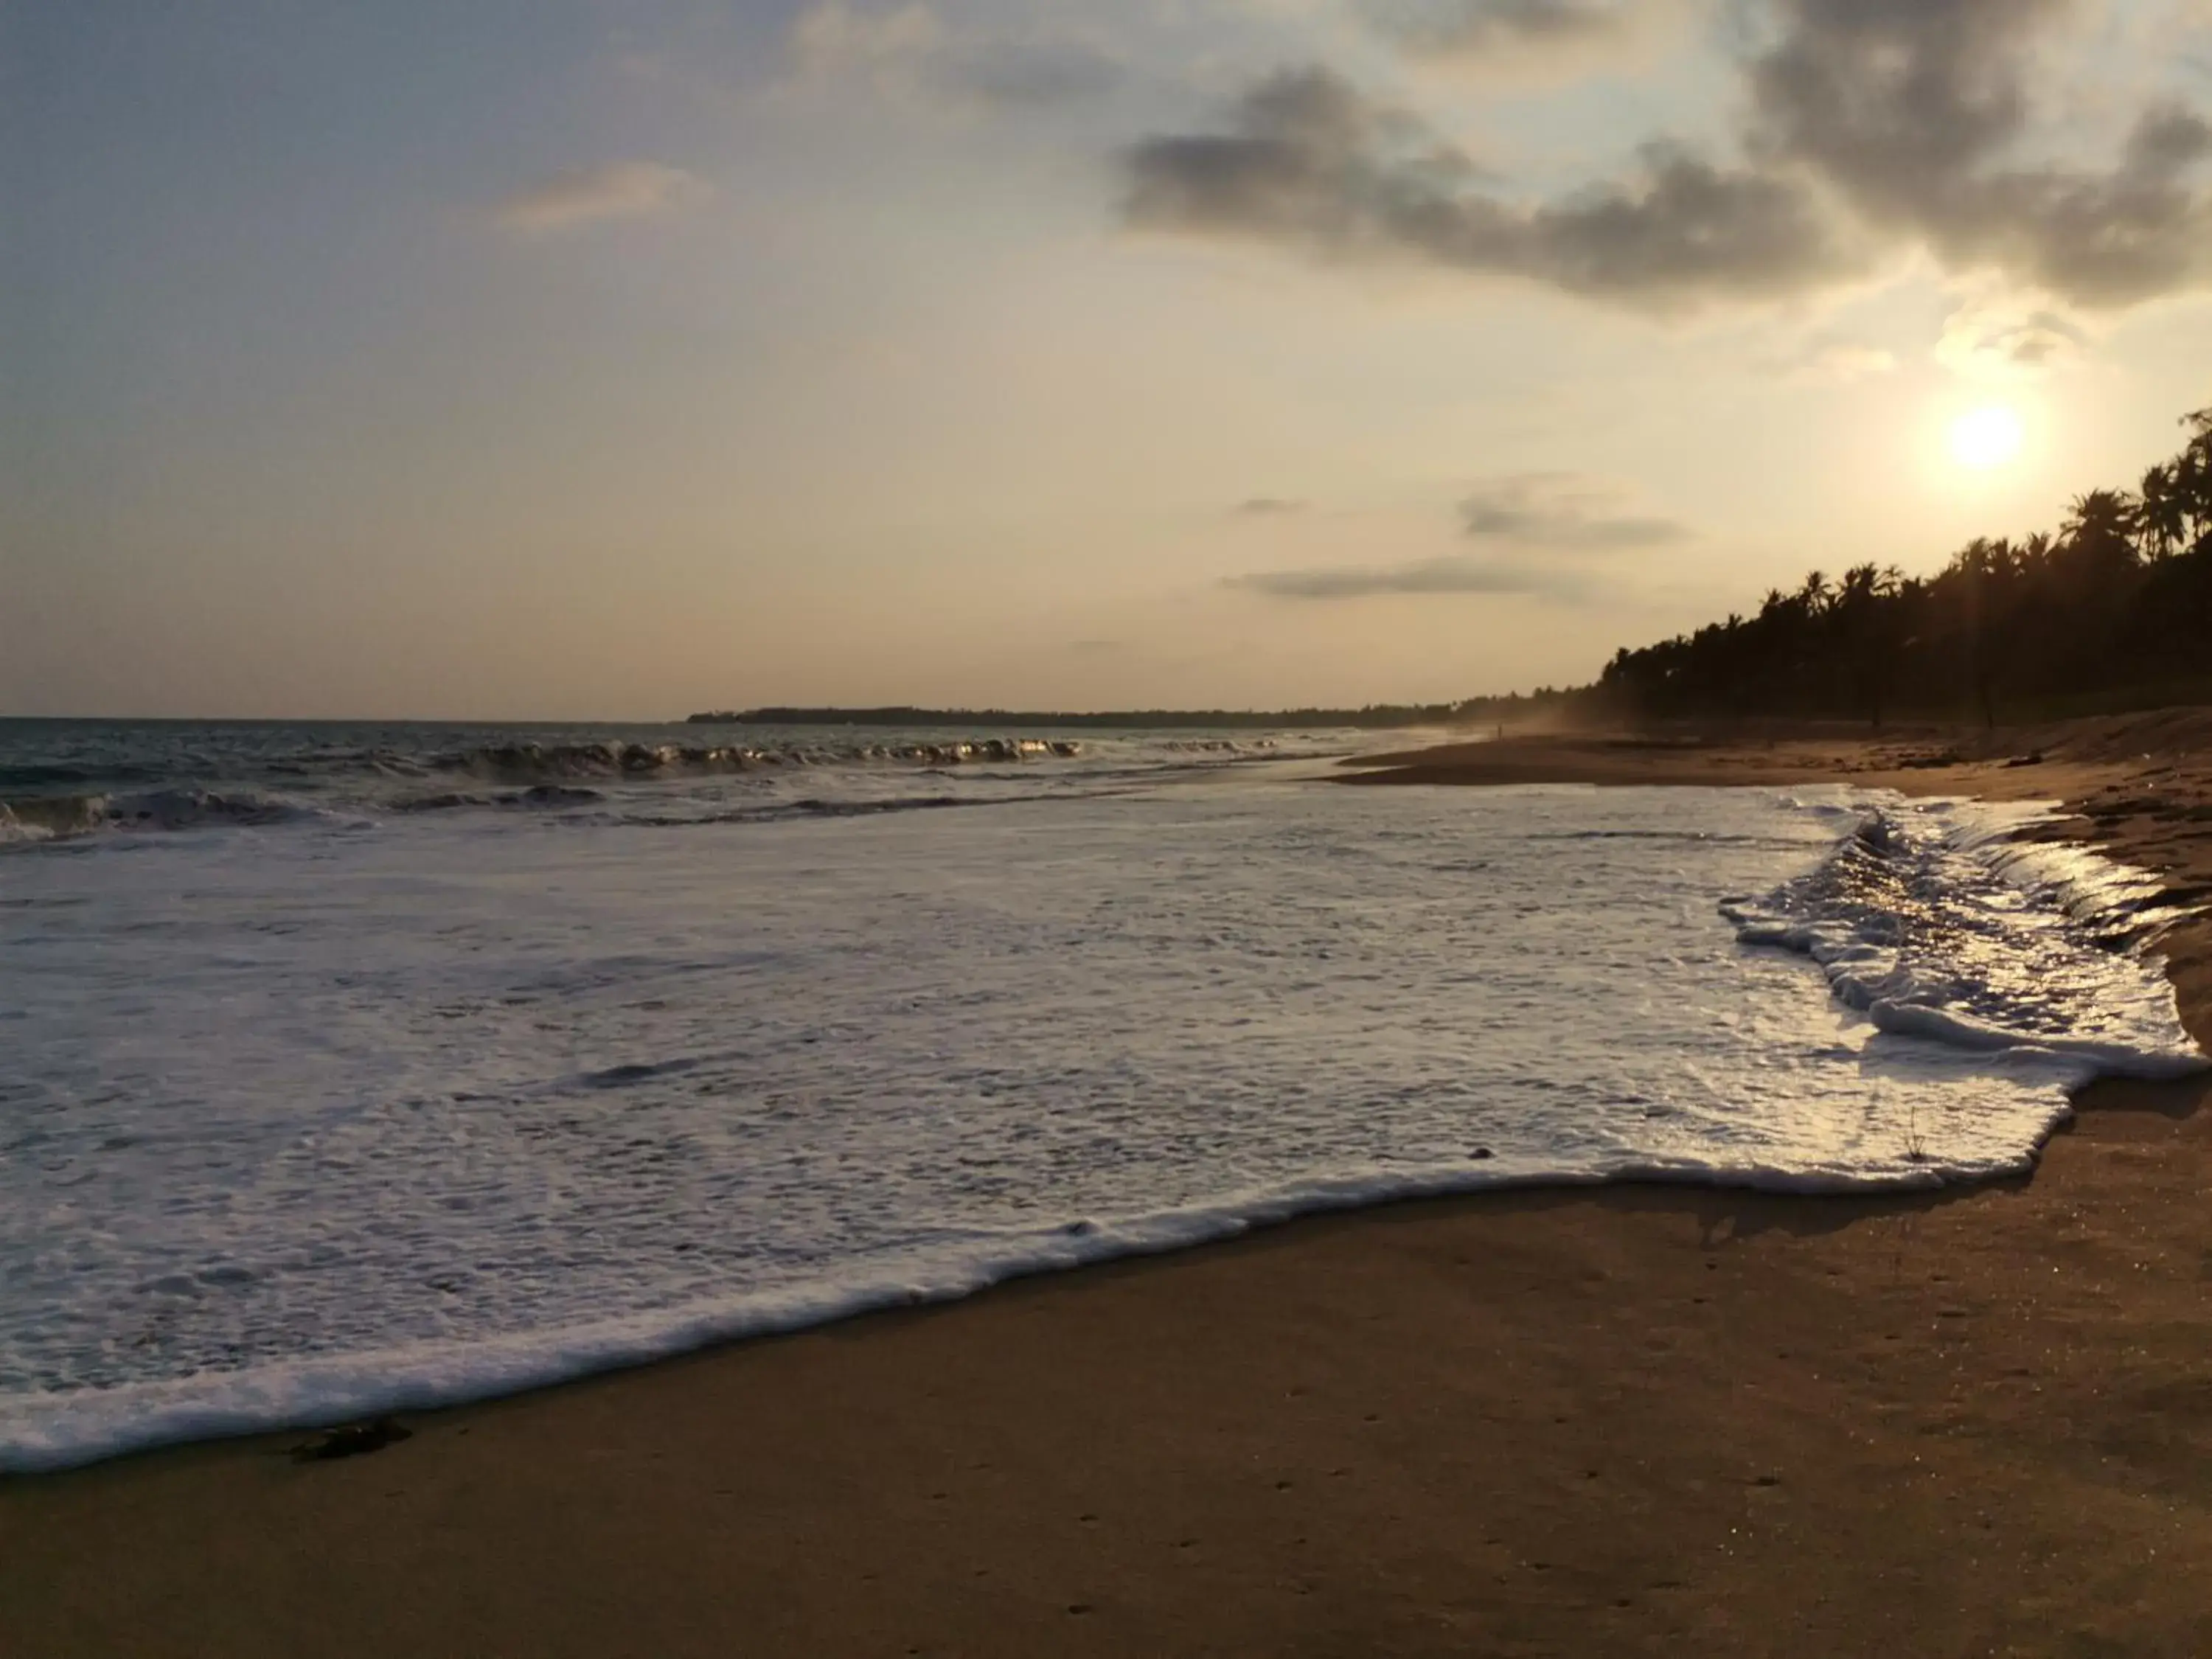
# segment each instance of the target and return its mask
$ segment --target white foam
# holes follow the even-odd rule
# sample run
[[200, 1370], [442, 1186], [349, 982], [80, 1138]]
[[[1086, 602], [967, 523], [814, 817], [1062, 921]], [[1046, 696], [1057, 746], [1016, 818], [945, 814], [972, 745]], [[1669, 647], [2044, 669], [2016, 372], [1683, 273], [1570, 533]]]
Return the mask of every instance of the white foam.
[[1985, 1053], [2029, 1052], [2075, 1063], [2078, 1082], [2102, 1074], [2169, 1079], [2205, 1069], [2207, 1060], [2181, 1029], [2171, 986], [2154, 977], [2130, 942], [2154, 939], [2174, 917], [2156, 878], [2074, 843], [2026, 837], [2056, 815], [2054, 807], [1881, 797], [1823, 865], [1761, 900], [1723, 903], [1745, 943], [1781, 947], [1809, 957], [1822, 966], [1835, 996], [1880, 1029]]
[[0, 846], [41, 842], [50, 839], [52, 832], [43, 827], [25, 823], [3, 802], [0, 802]]
[[[1108, 1257], [1177, 1248], [1312, 1211], [1505, 1185], [1663, 1179], [1813, 1193], [1924, 1187], [2024, 1170], [2088, 1073], [2191, 1059], [2154, 966], [2100, 944], [2126, 879], [2061, 853], [2020, 854], [1972, 810], [1884, 804], [1890, 850], [1865, 860], [1832, 838], [1869, 807], [1840, 792], [1352, 791], [1217, 778], [1199, 785], [1012, 802], [985, 810], [701, 823], [675, 836], [611, 821], [544, 832], [540, 814], [421, 814], [359, 835], [340, 823], [296, 819], [213, 835], [101, 839], [74, 857], [28, 851], [0, 868], [0, 1469], [50, 1468], [172, 1441], [451, 1403]], [[1740, 947], [1713, 913], [1718, 894], [1774, 888], [1777, 897], [1736, 907], [1747, 936], [1796, 945], [1826, 972]]]
[[1597, 1167], [1518, 1168], [1493, 1160], [1415, 1174], [1371, 1172], [1110, 1223], [1081, 1220], [1024, 1237], [981, 1239], [917, 1256], [890, 1277], [826, 1279], [805, 1288], [690, 1306], [665, 1313], [482, 1340], [422, 1343], [334, 1358], [266, 1364], [237, 1375], [206, 1375], [15, 1401], [0, 1417], [0, 1474], [42, 1474], [170, 1443], [333, 1425], [385, 1413], [453, 1407], [666, 1358], [720, 1343], [798, 1330], [886, 1310], [957, 1300], [1018, 1278], [1195, 1247], [1304, 1217], [1399, 1202], [1521, 1188], [1594, 1186], [1624, 1182], [1717, 1186], [1797, 1195], [1919, 1189], [2021, 1173], [2033, 1164], [2033, 1152], [1972, 1166], [1911, 1166], [1870, 1177], [1864, 1171], [1632, 1160]]

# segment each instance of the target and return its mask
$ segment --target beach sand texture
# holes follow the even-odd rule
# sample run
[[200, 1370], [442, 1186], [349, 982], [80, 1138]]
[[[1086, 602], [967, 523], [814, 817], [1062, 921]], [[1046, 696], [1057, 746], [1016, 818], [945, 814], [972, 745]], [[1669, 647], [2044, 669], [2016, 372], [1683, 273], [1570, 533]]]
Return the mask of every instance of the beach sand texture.
[[[1912, 1199], [1811, 1200], [1657, 1188], [1503, 1194], [1310, 1220], [1221, 1247], [1015, 1284], [960, 1304], [867, 1318], [410, 1422], [412, 1437], [367, 1456], [299, 1463], [292, 1435], [167, 1451], [52, 1477], [0, 1481], [0, 1652], [43, 1655], [1340, 1654], [2203, 1655], [2212, 1650], [2212, 1082], [2097, 1085], [2032, 1181]], [[2191, 713], [2088, 722], [2048, 732], [1766, 739], [1538, 738], [1433, 752], [1362, 776], [1422, 782], [1849, 781], [1933, 793], [2068, 799], [2080, 814], [2063, 827], [2159, 872], [2195, 903], [2212, 894], [2212, 717]], [[2212, 929], [2197, 921], [2167, 941], [2189, 1029], [2212, 1040]]]

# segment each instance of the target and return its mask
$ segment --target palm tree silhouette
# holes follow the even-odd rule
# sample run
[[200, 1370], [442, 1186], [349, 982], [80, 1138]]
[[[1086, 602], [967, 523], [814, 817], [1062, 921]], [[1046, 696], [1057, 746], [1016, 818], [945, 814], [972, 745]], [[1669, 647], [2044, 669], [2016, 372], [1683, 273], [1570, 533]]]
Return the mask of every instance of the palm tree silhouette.
[[2059, 532], [1970, 541], [1938, 574], [1919, 580], [1870, 560], [1850, 566], [1838, 581], [1814, 569], [1793, 590], [1770, 588], [1754, 616], [1735, 616], [1641, 650], [1620, 650], [1604, 671], [1601, 693], [1622, 708], [1685, 714], [1760, 709], [1808, 714], [1861, 714], [1879, 725], [1891, 708], [1910, 705], [1935, 714], [1974, 706], [1985, 724], [1995, 726], [2000, 693], [2014, 706], [2030, 698], [2056, 708], [2212, 695], [2212, 409], [2184, 417], [2189, 438], [2179, 455], [2144, 472], [2137, 492], [2093, 489], [2073, 499]]

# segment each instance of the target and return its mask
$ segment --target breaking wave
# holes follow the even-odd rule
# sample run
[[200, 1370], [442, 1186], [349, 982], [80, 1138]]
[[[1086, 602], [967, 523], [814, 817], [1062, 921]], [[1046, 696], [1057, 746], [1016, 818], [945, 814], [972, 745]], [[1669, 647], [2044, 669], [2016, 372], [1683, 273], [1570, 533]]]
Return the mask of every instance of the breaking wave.
[[1073, 741], [995, 738], [924, 743], [776, 747], [625, 743], [542, 744], [535, 743], [489, 745], [428, 758], [428, 769], [505, 780], [633, 777], [718, 774], [772, 768], [900, 763], [933, 766], [1017, 763], [1046, 758], [1073, 759], [1084, 751]]
[[58, 840], [110, 830], [173, 831], [220, 825], [259, 825], [328, 818], [333, 815], [319, 806], [258, 790], [221, 792], [191, 789], [164, 789], [125, 795], [87, 794], [36, 797], [0, 803], [0, 844]]
[[[1282, 757], [1278, 738], [1131, 733], [1089, 738], [963, 735], [861, 728], [838, 734], [765, 731], [750, 744], [654, 740], [641, 735], [590, 738], [585, 727], [500, 736], [498, 727], [452, 733], [434, 727], [348, 729], [340, 742], [310, 727], [139, 729], [64, 739], [46, 754], [0, 755], [0, 848], [22, 848], [103, 834], [403, 817], [472, 812], [541, 814], [568, 821], [655, 826], [842, 817], [1034, 799], [1013, 781], [1040, 768], [1054, 789], [1079, 794], [1174, 771], [1194, 772]], [[1335, 753], [1340, 746], [1306, 736], [1298, 752]]]
[[2075, 844], [2036, 836], [2056, 816], [2049, 808], [1899, 801], [1870, 811], [1821, 866], [1759, 900], [1732, 899], [1721, 907], [1743, 943], [1790, 950], [1820, 964], [1837, 1000], [1881, 1029], [1983, 1053], [2025, 1052], [2078, 1060], [2090, 1073], [2167, 1078], [2203, 1070], [2209, 1062], [2181, 1036], [2171, 988], [2148, 972], [2136, 953], [2179, 917], [2157, 878]]

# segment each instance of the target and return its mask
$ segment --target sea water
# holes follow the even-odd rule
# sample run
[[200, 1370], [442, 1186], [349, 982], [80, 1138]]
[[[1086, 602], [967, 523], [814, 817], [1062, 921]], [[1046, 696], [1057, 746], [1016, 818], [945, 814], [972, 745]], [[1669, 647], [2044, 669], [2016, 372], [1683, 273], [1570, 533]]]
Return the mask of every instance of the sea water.
[[2021, 838], [2045, 811], [1815, 789], [1364, 789], [1319, 781], [1347, 734], [1054, 734], [0, 726], [0, 1469], [53, 1468], [162, 1442], [449, 1403], [883, 1306], [956, 1296], [1013, 1275], [1191, 1244], [1304, 1212], [1515, 1184], [1662, 1179], [1818, 1193], [1925, 1187], [2021, 1171], [2088, 1077], [2198, 1066], [2148, 944], [2164, 919], [2154, 882], [2074, 847]]

